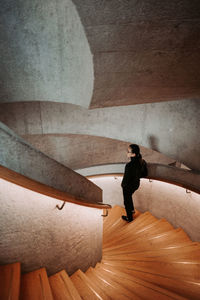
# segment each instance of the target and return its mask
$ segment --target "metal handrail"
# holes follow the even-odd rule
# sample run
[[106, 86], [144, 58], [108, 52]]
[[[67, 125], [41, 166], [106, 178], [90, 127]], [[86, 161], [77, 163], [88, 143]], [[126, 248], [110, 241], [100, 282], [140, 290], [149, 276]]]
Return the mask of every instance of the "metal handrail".
[[[103, 214], [100, 216], [104, 217], [108, 216], [108, 209], [111, 209], [113, 207], [109, 204], [107, 204], [100, 202], [95, 203], [99, 205], [105, 206], [105, 205], [109, 207], [110, 208], [105, 208], [105, 207], [101, 209], [106, 209], [106, 214]], [[66, 201], [65, 200], [61, 206], [60, 207], [57, 203], [56, 207], [57, 209], [62, 210], [65, 205]]]

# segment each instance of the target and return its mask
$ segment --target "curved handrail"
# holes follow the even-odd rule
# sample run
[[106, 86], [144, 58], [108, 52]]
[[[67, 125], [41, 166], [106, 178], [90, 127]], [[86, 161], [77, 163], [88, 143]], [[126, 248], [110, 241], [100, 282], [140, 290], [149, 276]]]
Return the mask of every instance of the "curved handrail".
[[[145, 179], [153, 180], [157, 180], [163, 182], [175, 185], [186, 189], [187, 190], [189, 190], [198, 194], [200, 194], [200, 190], [197, 189], [188, 185], [176, 182], [168, 179], [167, 181], [167, 179], [159, 178], [155, 176], [148, 176]], [[101, 173], [103, 174], [91, 175], [87, 176], [87, 178], [103, 177], [108, 176], [123, 176], [124, 173], [108, 173], [110, 174], [106, 173]]]
[[60, 191], [54, 188], [29, 178], [16, 172], [5, 167], [0, 165], [0, 178], [1, 178], [17, 185], [33, 191], [50, 197], [56, 198], [56, 199], [80, 205], [99, 209], [110, 209], [111, 205], [98, 202], [96, 203], [88, 202], [81, 198], [76, 197], [68, 193]]
[[[159, 164], [152, 163], [148, 163], [148, 170], [149, 176], [148, 174], [147, 179], [157, 180], [160, 181], [179, 186], [186, 189], [190, 190], [196, 193], [200, 194], [200, 173], [195, 172], [191, 170], [187, 170], [171, 166]], [[88, 178], [92, 178], [102, 176], [121, 176], [124, 174], [121, 172], [114, 172], [112, 173], [103, 173], [95, 175], [90, 175], [86, 177]]]

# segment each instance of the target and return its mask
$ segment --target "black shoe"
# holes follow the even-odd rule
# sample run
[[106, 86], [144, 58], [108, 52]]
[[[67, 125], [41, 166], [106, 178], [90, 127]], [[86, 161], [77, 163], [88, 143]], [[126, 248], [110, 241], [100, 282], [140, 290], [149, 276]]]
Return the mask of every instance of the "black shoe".
[[126, 216], [122, 215], [122, 219], [128, 222], [132, 222], [133, 220], [133, 218], [130, 219]]

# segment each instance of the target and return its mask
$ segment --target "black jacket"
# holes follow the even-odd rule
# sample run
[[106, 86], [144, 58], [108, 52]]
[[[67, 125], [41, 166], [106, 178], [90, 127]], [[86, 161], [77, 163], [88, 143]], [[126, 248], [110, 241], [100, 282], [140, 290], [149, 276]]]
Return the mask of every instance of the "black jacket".
[[138, 188], [140, 184], [141, 166], [141, 160], [135, 157], [131, 157], [131, 161], [130, 162], [126, 164], [123, 179], [121, 184], [122, 188], [131, 189], [136, 189]]

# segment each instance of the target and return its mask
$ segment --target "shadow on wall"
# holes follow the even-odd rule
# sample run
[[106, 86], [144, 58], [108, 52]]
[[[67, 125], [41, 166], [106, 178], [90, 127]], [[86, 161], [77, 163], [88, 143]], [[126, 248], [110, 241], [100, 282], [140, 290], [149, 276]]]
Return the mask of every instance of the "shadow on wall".
[[152, 135], [148, 136], [149, 145], [151, 149], [156, 151], [161, 152], [159, 151], [158, 142], [158, 138], [155, 136]]

